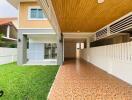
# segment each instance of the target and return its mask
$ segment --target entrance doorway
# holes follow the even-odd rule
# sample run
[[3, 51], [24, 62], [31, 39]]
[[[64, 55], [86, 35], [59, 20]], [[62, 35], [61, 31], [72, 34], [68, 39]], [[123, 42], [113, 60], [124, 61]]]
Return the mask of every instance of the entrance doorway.
[[80, 57], [80, 49], [83, 49], [84, 48], [84, 44], [86, 40], [84, 39], [72, 39], [66, 38], [64, 41], [64, 60], [71, 59], [79, 59]]
[[81, 53], [81, 49], [84, 49], [84, 43], [76, 43], [76, 59], [80, 59]]

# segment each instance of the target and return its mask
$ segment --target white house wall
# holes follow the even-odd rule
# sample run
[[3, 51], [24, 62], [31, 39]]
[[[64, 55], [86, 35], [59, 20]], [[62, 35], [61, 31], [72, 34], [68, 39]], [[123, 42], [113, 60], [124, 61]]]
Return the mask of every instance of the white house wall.
[[39, 61], [44, 60], [44, 51], [45, 53], [44, 48], [44, 43], [56, 43], [57, 39], [56, 40], [56, 35], [54, 34], [55, 35], [48, 34], [50, 35], [28, 35], [29, 40], [29, 44], [28, 57], [29, 60], [38, 60]]
[[44, 60], [44, 43], [29, 43], [29, 47], [28, 58], [30, 60]]
[[56, 35], [52, 35], [48, 34], [50, 35], [37, 35], [39, 36], [33, 35], [28, 35], [29, 39], [29, 42], [32, 43], [56, 43], [57, 42], [57, 38]]

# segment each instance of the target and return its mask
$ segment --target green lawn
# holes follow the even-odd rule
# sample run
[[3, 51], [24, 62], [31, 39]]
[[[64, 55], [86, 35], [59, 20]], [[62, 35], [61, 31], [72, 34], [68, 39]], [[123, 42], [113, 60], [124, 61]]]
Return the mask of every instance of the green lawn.
[[53, 82], [58, 69], [58, 66], [17, 66], [16, 63], [12, 63], [10, 64], [0, 65], [0, 90], [1, 88], [4, 92], [4, 94], [1, 98], [0, 96], [0, 100], [46, 100], [48, 93]]

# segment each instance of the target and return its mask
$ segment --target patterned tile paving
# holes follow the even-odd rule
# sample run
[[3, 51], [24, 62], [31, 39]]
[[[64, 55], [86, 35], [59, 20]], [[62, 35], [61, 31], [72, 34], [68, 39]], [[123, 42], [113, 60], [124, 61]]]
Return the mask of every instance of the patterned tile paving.
[[48, 98], [48, 100], [132, 100], [132, 85], [130, 85], [119, 79], [111, 75], [96, 67], [91, 64], [84, 61], [74, 60], [68, 60], [70, 61], [66, 61], [63, 66], [61, 66], [59, 70], [57, 75], [50, 92]]

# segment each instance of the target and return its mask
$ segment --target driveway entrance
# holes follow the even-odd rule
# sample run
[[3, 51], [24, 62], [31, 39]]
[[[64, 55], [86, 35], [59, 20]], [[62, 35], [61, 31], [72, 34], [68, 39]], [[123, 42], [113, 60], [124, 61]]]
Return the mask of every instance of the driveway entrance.
[[61, 66], [59, 70], [55, 80], [49, 94], [48, 99], [49, 100], [132, 100], [132, 86], [117, 78], [107, 73], [93, 65], [82, 60], [68, 60], [66, 61], [65, 61], [64, 65]]

